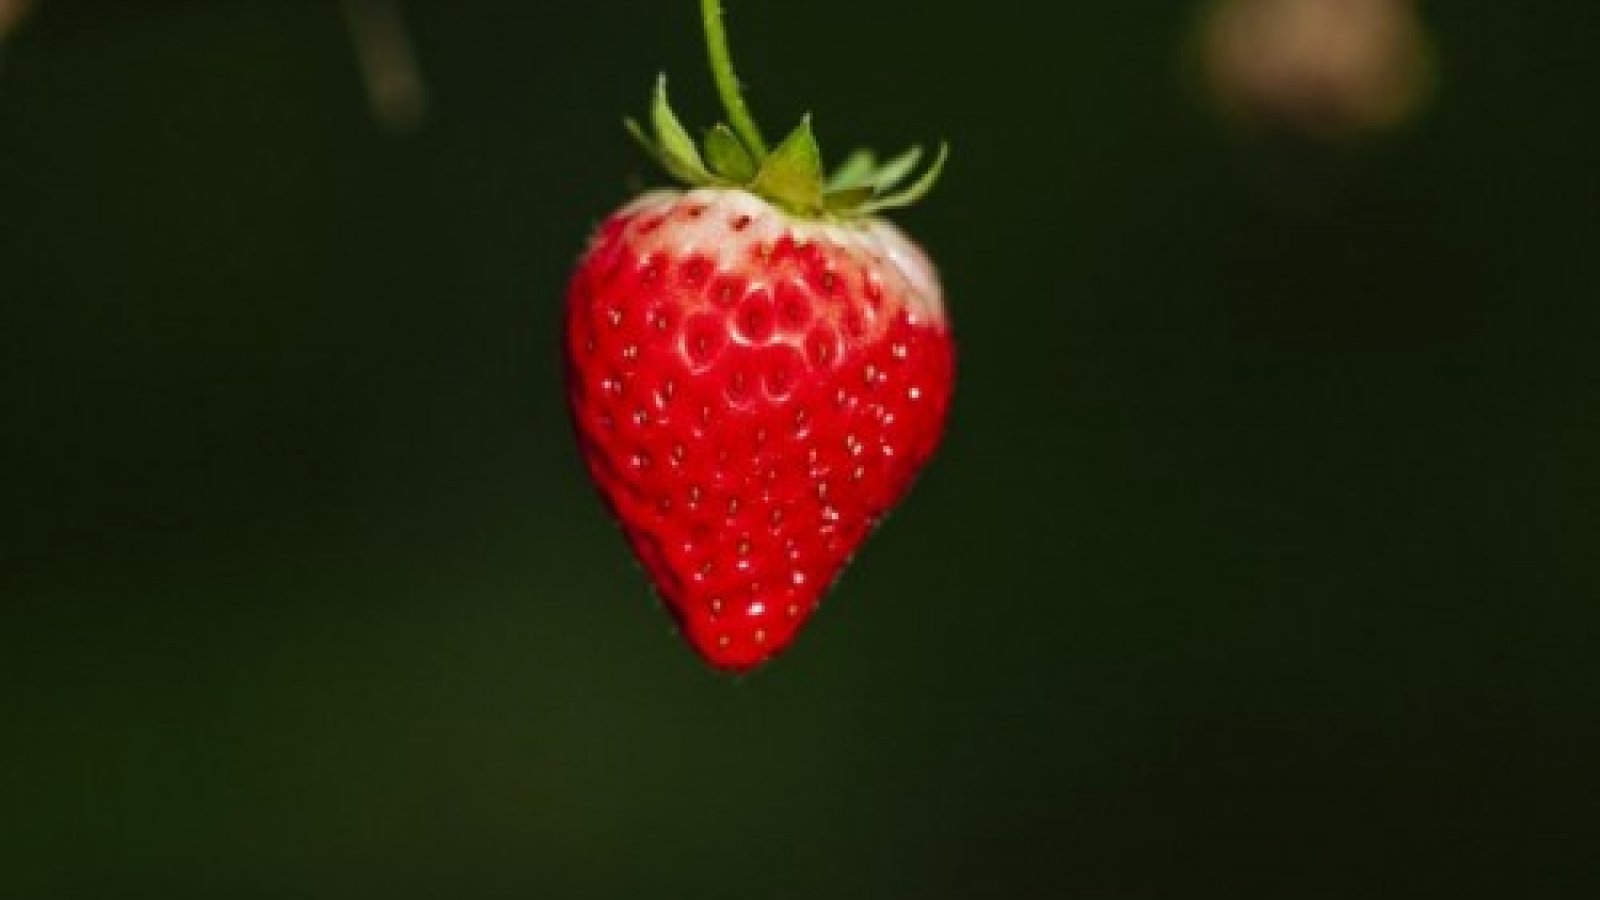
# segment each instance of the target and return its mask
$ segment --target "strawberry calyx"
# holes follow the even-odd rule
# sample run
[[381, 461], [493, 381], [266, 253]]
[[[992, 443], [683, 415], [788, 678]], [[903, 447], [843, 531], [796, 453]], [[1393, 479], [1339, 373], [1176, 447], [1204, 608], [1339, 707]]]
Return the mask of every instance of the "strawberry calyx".
[[664, 73], [658, 78], [651, 109], [649, 132], [634, 119], [624, 120], [628, 131], [671, 176], [689, 186], [735, 188], [752, 192], [798, 217], [816, 219], [852, 219], [909, 206], [924, 198], [937, 183], [948, 157], [948, 145], [942, 142], [932, 163], [907, 185], [925, 156], [919, 145], [882, 162], [871, 150], [856, 150], [829, 174], [808, 115], [776, 146], [769, 149], [744, 100], [729, 54], [720, 0], [700, 0], [711, 69], [728, 121], [709, 128], [701, 142], [695, 142], [670, 105]]

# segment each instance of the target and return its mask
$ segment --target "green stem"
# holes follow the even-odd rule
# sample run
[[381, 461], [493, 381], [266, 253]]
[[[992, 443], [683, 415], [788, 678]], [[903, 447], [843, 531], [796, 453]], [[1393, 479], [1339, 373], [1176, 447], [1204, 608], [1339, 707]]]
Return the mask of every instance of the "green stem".
[[723, 105], [733, 129], [759, 162], [766, 157], [767, 148], [761, 133], [744, 101], [740, 85], [731, 60], [720, 0], [701, 0], [702, 15], [712, 73]]

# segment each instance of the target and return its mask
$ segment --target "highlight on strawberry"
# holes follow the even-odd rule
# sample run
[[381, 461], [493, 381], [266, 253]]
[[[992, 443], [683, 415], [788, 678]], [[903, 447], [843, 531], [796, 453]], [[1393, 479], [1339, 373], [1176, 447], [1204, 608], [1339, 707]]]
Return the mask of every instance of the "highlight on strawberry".
[[857, 151], [828, 173], [808, 116], [778, 144], [769, 146], [745, 103], [729, 54], [719, 0], [701, 0], [701, 11], [713, 76], [728, 119], [695, 141], [669, 106], [664, 75], [656, 84], [649, 131], [630, 120], [628, 129], [682, 188], [650, 190], [603, 221], [576, 266], [567, 292], [564, 346], [569, 410], [587, 470], [683, 636], [710, 665], [729, 672], [753, 669], [788, 646], [868, 534], [904, 496], [942, 438], [953, 385], [954, 347], [937, 271], [919, 246], [879, 214], [917, 202], [934, 187], [948, 155], [944, 145], [919, 176], [923, 153], [916, 148], [882, 162], [870, 151]]

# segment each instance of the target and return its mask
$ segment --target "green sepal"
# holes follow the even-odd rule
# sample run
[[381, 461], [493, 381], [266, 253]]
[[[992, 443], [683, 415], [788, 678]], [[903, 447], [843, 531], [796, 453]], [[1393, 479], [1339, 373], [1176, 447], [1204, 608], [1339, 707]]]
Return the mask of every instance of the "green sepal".
[[876, 189], [868, 184], [864, 186], [849, 187], [827, 192], [824, 197], [824, 206], [829, 213], [848, 214], [855, 212], [875, 197], [877, 193]]
[[886, 193], [892, 190], [914, 171], [923, 158], [923, 149], [919, 146], [913, 146], [898, 156], [878, 167], [871, 177], [869, 182], [879, 193]]
[[708, 132], [704, 141], [705, 156], [713, 172], [732, 182], [739, 184], [747, 183], [755, 178], [758, 168], [756, 160], [728, 125], [718, 124]]
[[820, 150], [811, 127], [811, 119], [808, 113], [796, 129], [777, 146], [766, 159], [756, 177], [750, 184], [750, 189], [779, 203], [799, 215], [817, 215], [824, 210], [824, 176]]
[[665, 73], [658, 78], [651, 115], [656, 137], [656, 145], [661, 163], [674, 177], [691, 184], [706, 184], [715, 180], [706, 167], [694, 142], [671, 108], [668, 100]]
[[892, 195], [863, 204], [858, 211], [862, 214], [871, 214], [885, 210], [901, 208], [914, 204], [928, 194], [938, 182], [948, 158], [949, 148], [947, 143], [941, 143], [939, 152], [934, 162], [924, 174], [908, 188]]
[[869, 185], [877, 168], [876, 157], [873, 151], [863, 148], [854, 151], [837, 167], [827, 183], [827, 188], [831, 193]]
[[641, 125], [634, 118], [625, 118], [623, 122], [625, 129], [629, 134], [650, 157], [665, 168], [666, 164], [656, 142], [649, 136]]

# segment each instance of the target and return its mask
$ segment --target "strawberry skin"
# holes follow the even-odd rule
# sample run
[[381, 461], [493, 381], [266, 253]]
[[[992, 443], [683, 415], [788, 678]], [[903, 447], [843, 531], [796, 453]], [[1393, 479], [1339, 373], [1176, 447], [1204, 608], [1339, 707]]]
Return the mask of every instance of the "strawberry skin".
[[733, 672], [754, 668], [787, 646], [866, 535], [903, 496], [941, 438], [952, 390], [953, 348], [937, 275], [927, 257], [891, 223], [872, 217], [840, 221], [797, 217], [745, 190], [713, 187], [645, 194], [601, 225], [569, 284], [564, 345], [569, 407], [586, 466], [634, 551], [687, 640], [710, 665]]

